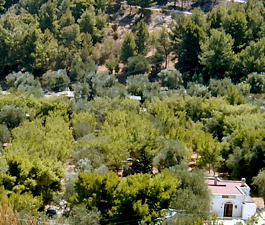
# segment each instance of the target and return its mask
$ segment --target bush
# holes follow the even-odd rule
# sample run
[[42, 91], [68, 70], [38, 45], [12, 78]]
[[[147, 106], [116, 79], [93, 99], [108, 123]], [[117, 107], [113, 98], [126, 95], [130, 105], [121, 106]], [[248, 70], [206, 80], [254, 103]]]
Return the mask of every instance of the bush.
[[10, 139], [10, 132], [7, 126], [3, 124], [0, 124], [0, 143], [8, 143]]
[[215, 97], [220, 96], [226, 96], [228, 93], [228, 87], [232, 86], [233, 84], [230, 78], [225, 78], [221, 80], [211, 79], [209, 85], [209, 89], [211, 93], [211, 95]]
[[51, 91], [57, 91], [55, 92], [63, 91], [67, 88], [70, 82], [70, 80], [65, 69], [59, 69], [61, 70], [51, 72], [51, 71], [46, 72], [44, 75], [44, 81], [46, 85], [46, 88]]
[[183, 82], [182, 78], [182, 74], [177, 70], [170, 70], [164, 69], [166, 70], [162, 70], [158, 75], [159, 78], [160, 76], [161, 81], [161, 85], [170, 89], [177, 89], [182, 87]]
[[16, 127], [26, 118], [24, 110], [22, 108], [14, 106], [15, 105], [6, 105], [2, 107], [0, 111], [0, 122], [1, 124], [5, 124], [9, 129], [12, 129]]
[[10, 74], [6, 77], [7, 86], [12, 87], [16, 88], [16, 89], [20, 87], [20, 88], [28, 86], [40, 86], [40, 83], [38, 81], [34, 80], [34, 76], [31, 74], [27, 72], [26, 73], [18, 72], [19, 73], [14, 72]]
[[187, 86], [187, 94], [191, 96], [195, 96], [200, 97], [208, 96], [209, 97], [210, 95], [208, 89], [208, 87], [204, 86], [205, 85], [195, 83], [193, 82], [189, 82]]
[[128, 73], [131, 75], [141, 74], [148, 73], [150, 70], [150, 65], [148, 61], [145, 56], [141, 55], [137, 55], [137, 56], [130, 57], [128, 60]]
[[259, 73], [261, 74], [256, 73], [253, 73], [249, 74], [246, 80], [247, 83], [250, 84], [251, 88], [250, 92], [253, 93], [264, 93], [265, 91], [265, 73]]
[[92, 93], [91, 93], [92, 91], [89, 84], [87, 83], [78, 83], [74, 85], [74, 90], [75, 100], [77, 100], [77, 101], [81, 99], [88, 100], [92, 97]]
[[86, 112], [84, 112], [82, 113], [76, 114], [75, 112], [73, 115], [72, 124], [75, 138], [77, 139], [85, 136], [90, 133], [93, 133], [95, 128], [96, 123], [96, 119], [93, 115]]
[[31, 93], [35, 96], [37, 97], [41, 97], [43, 96], [43, 92], [41, 88], [40, 82], [37, 80], [35, 80], [33, 75], [27, 72], [26, 73], [18, 72], [19, 73], [14, 72], [10, 74], [5, 78], [9, 87], [12, 87], [18, 90], [23, 90], [29, 93]]
[[148, 77], [142, 74], [141, 75], [137, 75], [133, 76], [127, 78], [126, 83], [126, 87], [129, 94], [139, 96], [144, 100], [144, 99], [149, 98], [155, 96], [159, 93], [159, 86], [157, 83], [153, 83], [149, 82]]
[[92, 60], [91, 60], [87, 63], [85, 63], [81, 61], [77, 60], [73, 60], [71, 66], [70, 72], [70, 76], [71, 80], [77, 80], [81, 82], [82, 82], [85, 75], [90, 72], [94, 72], [94, 74], [97, 70], [97, 67], [94, 61]]

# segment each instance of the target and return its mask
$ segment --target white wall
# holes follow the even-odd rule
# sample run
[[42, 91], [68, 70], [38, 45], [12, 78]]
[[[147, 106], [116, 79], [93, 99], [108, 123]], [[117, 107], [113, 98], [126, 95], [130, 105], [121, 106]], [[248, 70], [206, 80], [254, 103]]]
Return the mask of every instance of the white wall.
[[255, 203], [247, 203], [243, 205], [242, 210], [242, 218], [244, 219], [248, 219], [256, 213], [256, 211], [257, 207]]
[[229, 202], [233, 204], [233, 210], [232, 217], [240, 217], [241, 219], [242, 213], [242, 209], [244, 200], [244, 196], [242, 195], [233, 195], [233, 198], [223, 198], [222, 195], [213, 195], [212, 200], [212, 214], [217, 214], [219, 218], [220, 217], [223, 217], [224, 213], [224, 205]]

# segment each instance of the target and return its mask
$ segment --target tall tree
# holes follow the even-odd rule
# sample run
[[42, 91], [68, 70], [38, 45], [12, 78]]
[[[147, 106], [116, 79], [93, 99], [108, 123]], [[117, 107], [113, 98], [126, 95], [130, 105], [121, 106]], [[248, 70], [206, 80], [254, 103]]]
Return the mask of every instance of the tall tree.
[[150, 7], [154, 5], [156, 2], [155, 0], [137, 0], [138, 5], [141, 7], [141, 16], [145, 15], [144, 14], [144, 11], [145, 9]]
[[265, 38], [261, 38], [260, 40], [256, 42], [252, 41], [250, 43], [246, 48], [239, 53], [238, 58], [236, 65], [237, 70], [235, 74], [235, 79], [239, 81], [242, 77], [246, 77], [249, 73], [255, 72], [260, 73], [265, 71], [265, 45], [264, 47], [265, 42]]
[[135, 38], [133, 34], [134, 33], [128, 33], [125, 38], [122, 44], [121, 51], [121, 60], [125, 63], [127, 62], [128, 58], [129, 58], [136, 55], [136, 49]]
[[60, 18], [58, 22], [59, 28], [62, 29], [64, 27], [69, 26], [75, 23], [75, 19], [72, 14], [71, 10], [68, 7]]
[[135, 42], [138, 55], [139, 54], [146, 55], [146, 54], [148, 50], [149, 37], [149, 33], [148, 28], [144, 20], [141, 20], [141, 21], [137, 23], [137, 28], [135, 36]]
[[245, 15], [244, 12], [240, 12], [239, 10], [234, 12], [233, 12], [225, 17], [224, 18], [222, 24], [224, 29], [226, 33], [231, 35], [234, 41], [233, 48], [234, 52], [237, 53], [241, 51], [245, 46], [248, 39], [247, 34], [248, 36], [247, 29], [247, 20]]
[[90, 6], [87, 10], [83, 12], [83, 13], [78, 21], [78, 24], [79, 22], [81, 32], [88, 33], [93, 36], [96, 32], [96, 15], [95, 10], [93, 6]]
[[162, 55], [164, 59], [165, 63], [165, 67], [167, 70], [168, 64], [168, 58], [172, 50], [173, 50], [171, 40], [170, 42], [170, 37], [169, 32], [165, 29], [167, 28], [163, 27], [157, 40], [157, 45], [156, 47], [157, 53]]
[[209, 41], [201, 42], [201, 47], [202, 51], [199, 57], [200, 63], [204, 68], [205, 76], [204, 80], [207, 82], [209, 78], [213, 78], [222, 79], [229, 75], [232, 69], [235, 62], [235, 55], [233, 51], [233, 40], [231, 35], [227, 34], [223, 31], [215, 30], [217, 29], [212, 29], [210, 33], [211, 34], [208, 40]]
[[205, 39], [205, 32], [203, 28], [193, 22], [191, 18], [186, 16], [183, 14], [177, 18], [177, 22], [175, 26], [172, 30], [172, 37], [173, 41], [174, 53], [178, 61], [175, 67], [182, 73], [188, 72], [189, 76], [188, 80], [191, 81], [194, 73], [199, 73], [201, 69], [201, 65], [200, 65], [198, 56], [201, 52], [200, 42], [203, 42]]
[[55, 31], [55, 22], [57, 19], [56, 10], [57, 12], [56, 4], [53, 2], [49, 0], [48, 2], [42, 5], [38, 13], [40, 21], [40, 27], [43, 32], [45, 29], [49, 29], [51, 31]]
[[201, 158], [198, 159], [198, 166], [202, 167], [203, 168], [208, 169], [208, 170], [210, 174], [211, 170], [215, 173], [214, 174], [216, 173], [218, 166], [220, 166], [220, 162], [222, 162], [221, 151], [221, 144], [216, 139], [212, 138], [212, 135], [208, 133], [201, 133], [201, 139], [197, 144], [198, 152], [201, 157]]
[[8, 54], [5, 54], [9, 51], [12, 44], [12, 34], [6, 30], [1, 24], [0, 27], [0, 68], [1, 74], [3, 73], [6, 66], [7, 66]]

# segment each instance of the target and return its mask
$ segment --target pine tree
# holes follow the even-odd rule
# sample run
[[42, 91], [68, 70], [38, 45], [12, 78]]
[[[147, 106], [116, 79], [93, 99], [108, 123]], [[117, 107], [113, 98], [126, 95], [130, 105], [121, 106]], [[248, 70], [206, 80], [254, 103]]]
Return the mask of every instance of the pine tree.
[[170, 41], [169, 34], [165, 27], [164, 26], [158, 38], [157, 43], [157, 53], [163, 55], [163, 56], [165, 63], [165, 68], [167, 68], [168, 62], [168, 57], [172, 50], [171, 42]]
[[125, 38], [122, 45], [121, 52], [122, 50], [121, 55], [121, 59], [124, 63], [127, 62], [128, 58], [129, 58], [136, 55], [136, 45], [134, 35], [131, 33], [129, 33]]
[[144, 20], [141, 20], [137, 25], [137, 31], [135, 37], [136, 35], [135, 41], [137, 49], [137, 53], [140, 54], [144, 55], [146, 54], [148, 50], [148, 46], [149, 34], [148, 28]]

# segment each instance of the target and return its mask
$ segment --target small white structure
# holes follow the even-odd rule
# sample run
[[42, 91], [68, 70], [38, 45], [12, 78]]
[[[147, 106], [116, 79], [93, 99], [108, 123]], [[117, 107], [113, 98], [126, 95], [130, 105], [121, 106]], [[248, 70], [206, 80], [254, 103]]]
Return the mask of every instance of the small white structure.
[[250, 187], [246, 183], [244, 178], [240, 181], [225, 180], [221, 180], [217, 176], [208, 179], [208, 185], [210, 190], [212, 194], [212, 214], [214, 214], [220, 218], [236, 218], [245, 220], [248, 219], [256, 213], [257, 207], [253, 200], [250, 196]]
[[130, 98], [131, 100], [135, 100], [140, 101], [142, 100], [141, 96], [137, 96], [131, 95]]

